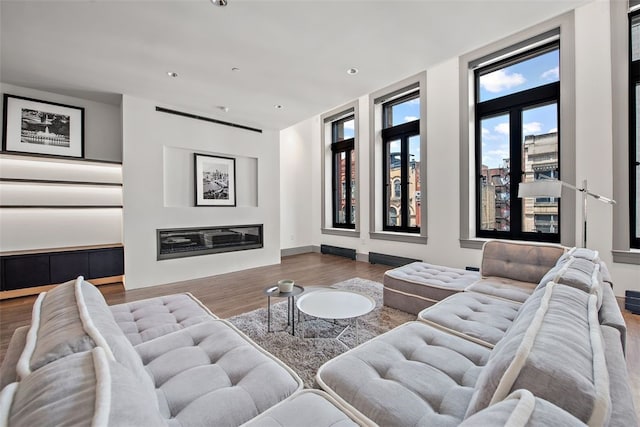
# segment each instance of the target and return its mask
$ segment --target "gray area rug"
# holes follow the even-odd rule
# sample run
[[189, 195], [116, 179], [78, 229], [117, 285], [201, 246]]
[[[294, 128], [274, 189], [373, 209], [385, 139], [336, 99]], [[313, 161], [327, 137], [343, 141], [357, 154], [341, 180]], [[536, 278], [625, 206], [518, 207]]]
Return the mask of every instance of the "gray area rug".
[[[265, 307], [227, 319], [262, 347], [292, 368], [304, 381], [306, 388], [318, 388], [315, 378], [318, 368], [327, 361], [356, 346], [356, 339], [353, 321], [341, 320], [336, 322], [319, 319], [306, 318], [305, 326], [305, 338], [301, 338], [302, 328], [300, 324], [296, 324], [296, 336], [290, 335], [291, 327], [287, 325], [287, 303], [285, 299], [272, 299], [272, 317], [271, 330], [276, 332], [267, 333], [267, 311], [265, 298]], [[360, 278], [354, 278], [331, 286], [335, 288], [354, 291], [369, 295], [376, 301], [376, 307], [372, 312], [358, 319], [359, 342], [362, 343], [403, 323], [417, 319], [414, 315], [381, 305], [383, 284]], [[339, 342], [335, 337], [343, 331], [346, 325], [350, 325], [341, 336]]]

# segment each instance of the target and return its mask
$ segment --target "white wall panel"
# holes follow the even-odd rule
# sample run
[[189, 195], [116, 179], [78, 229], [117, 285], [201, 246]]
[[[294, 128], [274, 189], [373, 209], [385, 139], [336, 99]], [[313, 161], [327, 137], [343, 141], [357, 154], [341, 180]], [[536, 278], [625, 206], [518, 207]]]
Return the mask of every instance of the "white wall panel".
[[[279, 152], [278, 133], [268, 130], [258, 133], [199, 120], [157, 112], [155, 102], [124, 95], [123, 101], [124, 167], [124, 231], [126, 288], [138, 288], [203, 277], [280, 262], [280, 237]], [[258, 249], [160, 261], [156, 260], [156, 230], [160, 229], [243, 224], [264, 224], [264, 248]], [[236, 158], [237, 207], [193, 207], [193, 198], [193, 157], [193, 153], [213, 153]]]
[[113, 208], [103, 209], [49, 209], [31, 208], [27, 209], [14, 208], [0, 210], [1, 223], [0, 221], [0, 252], [31, 250], [43, 250], [64, 247], [86, 246], [108, 244], [120, 244], [122, 240], [122, 209]]
[[11, 182], [0, 182], [0, 205], [7, 206], [90, 206], [122, 206], [122, 188], [97, 185], [81, 185]]
[[25, 157], [8, 156], [0, 157], [0, 178], [39, 180], [50, 180], [86, 182], [113, 183], [122, 183], [122, 165], [114, 164], [86, 163], [79, 161], [47, 158]]

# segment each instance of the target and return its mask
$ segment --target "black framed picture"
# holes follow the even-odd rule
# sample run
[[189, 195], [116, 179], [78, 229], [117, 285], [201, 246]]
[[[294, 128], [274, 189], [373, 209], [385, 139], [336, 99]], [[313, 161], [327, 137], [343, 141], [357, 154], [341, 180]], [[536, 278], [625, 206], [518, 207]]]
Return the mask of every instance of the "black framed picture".
[[195, 206], [236, 206], [235, 164], [235, 159], [231, 158], [194, 153], [195, 163]]
[[24, 154], [84, 158], [84, 108], [6, 94], [4, 94], [4, 120], [2, 150], [6, 152], [12, 152]]

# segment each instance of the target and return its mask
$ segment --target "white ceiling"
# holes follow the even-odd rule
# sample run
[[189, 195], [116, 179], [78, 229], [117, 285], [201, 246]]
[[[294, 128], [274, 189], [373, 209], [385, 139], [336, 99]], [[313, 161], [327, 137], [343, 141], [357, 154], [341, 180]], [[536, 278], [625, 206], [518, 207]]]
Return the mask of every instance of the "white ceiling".
[[[153, 100], [162, 105], [237, 123], [269, 129], [282, 129], [424, 70], [434, 65], [571, 9], [590, 0], [506, 0], [492, 1], [470, 0], [359, 1], [295, 0], [230, 0], [227, 7], [216, 7], [208, 0], [78, 1], [56, 1], [0, 0], [0, 78], [2, 82], [106, 102], [119, 103], [121, 93]], [[345, 73], [351, 66], [361, 71], [353, 77]], [[179, 78], [167, 77], [167, 71], [178, 72]], [[217, 106], [227, 106], [230, 110], [224, 114]]]

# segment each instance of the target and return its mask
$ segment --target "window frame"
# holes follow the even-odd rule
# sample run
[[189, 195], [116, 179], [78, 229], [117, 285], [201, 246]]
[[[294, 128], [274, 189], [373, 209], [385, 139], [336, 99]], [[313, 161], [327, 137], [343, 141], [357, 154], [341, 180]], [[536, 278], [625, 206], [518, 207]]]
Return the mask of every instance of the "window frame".
[[640, 112], [636, 110], [637, 103], [636, 96], [636, 86], [640, 84], [640, 59], [633, 61], [632, 52], [633, 48], [632, 33], [632, 26], [634, 18], [640, 18], [640, 8], [628, 13], [628, 80], [629, 100], [628, 104], [629, 116], [629, 137], [628, 135], [629, 163], [629, 247], [635, 249], [640, 249], [640, 231], [636, 229], [636, 221], [640, 212], [637, 211], [637, 178], [640, 173], [640, 164], [637, 159], [639, 158], [636, 148], [636, 138], [640, 137], [637, 133], [637, 126], [640, 125], [637, 121], [638, 115]]
[[[369, 159], [369, 238], [373, 240], [382, 240], [423, 245], [428, 243], [428, 205], [427, 170], [427, 114], [429, 106], [427, 104], [427, 72], [423, 71], [419, 73], [404, 79], [370, 94], [368, 102], [369, 108], [369, 145], [368, 149]], [[420, 186], [421, 192], [420, 233], [391, 232], [383, 230], [383, 224], [387, 215], [382, 208], [384, 204], [382, 186], [385, 184], [383, 180], [383, 165], [384, 147], [382, 141], [383, 118], [382, 109], [382, 104], [391, 101], [416, 90], [419, 92], [420, 106], [419, 116], [420, 120]]]
[[[360, 237], [360, 204], [358, 187], [360, 182], [359, 177], [359, 102], [355, 100], [320, 115], [320, 127], [321, 183], [320, 194], [321, 192], [320, 215], [321, 221], [320, 230], [321, 234], [351, 237]], [[355, 228], [333, 227], [333, 200], [334, 196], [333, 187], [333, 153], [331, 147], [333, 140], [333, 130], [332, 123], [348, 116], [354, 116], [354, 147], [353, 152], [356, 174], [351, 178], [355, 181], [351, 183], [351, 190], [356, 203], [353, 216]]]
[[[612, 93], [612, 114], [613, 164], [631, 165], [629, 130], [630, 126], [629, 97], [629, 62], [630, 54], [629, 13], [637, 9], [635, 5], [631, 9], [626, 2], [611, 1], [610, 6]], [[613, 262], [636, 265], [640, 265], [640, 249], [632, 248], [630, 244], [631, 229], [630, 212], [630, 185], [629, 167], [613, 167], [613, 198], [618, 202], [613, 207], [613, 235], [612, 250]]]
[[[459, 183], [460, 187], [459, 243], [461, 248], [481, 250], [487, 239], [476, 236], [475, 183], [475, 126], [474, 113], [473, 71], [476, 67], [498, 59], [522, 49], [555, 37], [561, 40], [560, 65], [561, 96], [559, 109], [561, 120], [558, 127], [561, 131], [562, 144], [559, 155], [563, 181], [576, 186], [576, 95], [575, 60], [576, 49], [575, 36], [575, 11], [570, 11], [460, 56], [458, 60], [459, 84]], [[561, 245], [572, 247], [577, 244], [577, 197], [574, 191], [564, 191], [563, 196], [563, 207]]]
[[[382, 104], [382, 121], [385, 125], [381, 132], [383, 150], [382, 163], [383, 178], [382, 195], [383, 222], [382, 230], [389, 232], [420, 233], [420, 227], [409, 227], [410, 211], [409, 189], [410, 185], [409, 176], [410, 171], [409, 156], [409, 139], [414, 136], [420, 136], [420, 119], [392, 126], [392, 117], [390, 113], [394, 106], [420, 97], [419, 90], [415, 90], [401, 97]], [[400, 198], [396, 197], [396, 178], [392, 183], [390, 174], [391, 170], [389, 144], [400, 140]], [[396, 207], [396, 216], [400, 217], [400, 225], [389, 225], [387, 214], [392, 207], [390, 201], [400, 199], [399, 213]]]
[[[560, 40], [554, 40], [490, 64], [473, 70], [475, 143], [475, 203], [476, 237], [483, 238], [560, 243], [562, 228], [559, 224], [557, 233], [523, 232], [523, 216], [524, 204], [523, 199], [517, 198], [518, 186], [524, 174], [522, 132], [522, 114], [525, 110], [556, 103], [557, 109], [558, 141], [558, 163], [556, 174], [561, 172], [560, 110], [561, 100], [561, 81], [549, 83], [480, 102], [480, 78], [492, 72], [536, 57], [555, 50], [560, 50]], [[509, 171], [509, 209], [510, 227], [509, 231], [482, 229], [482, 159], [482, 120], [506, 114], [509, 118]], [[559, 199], [558, 204], [558, 222], [561, 217], [561, 203]]]
[[[355, 229], [355, 215], [352, 216], [353, 205], [351, 200], [355, 198], [355, 189], [352, 185], [355, 180], [352, 177], [352, 164], [355, 163], [355, 128], [353, 138], [341, 139], [338, 133], [339, 125], [349, 121], [353, 120], [355, 126], [355, 116], [352, 114], [340, 118], [331, 122], [332, 134], [331, 150], [332, 154], [332, 228]], [[345, 196], [345, 222], [338, 222], [339, 204], [341, 207], [340, 193], [337, 188], [340, 187], [345, 187], [340, 189]], [[345, 178], [343, 183], [339, 178], [341, 170], [338, 164], [340, 153], [346, 153], [345, 158]]]

